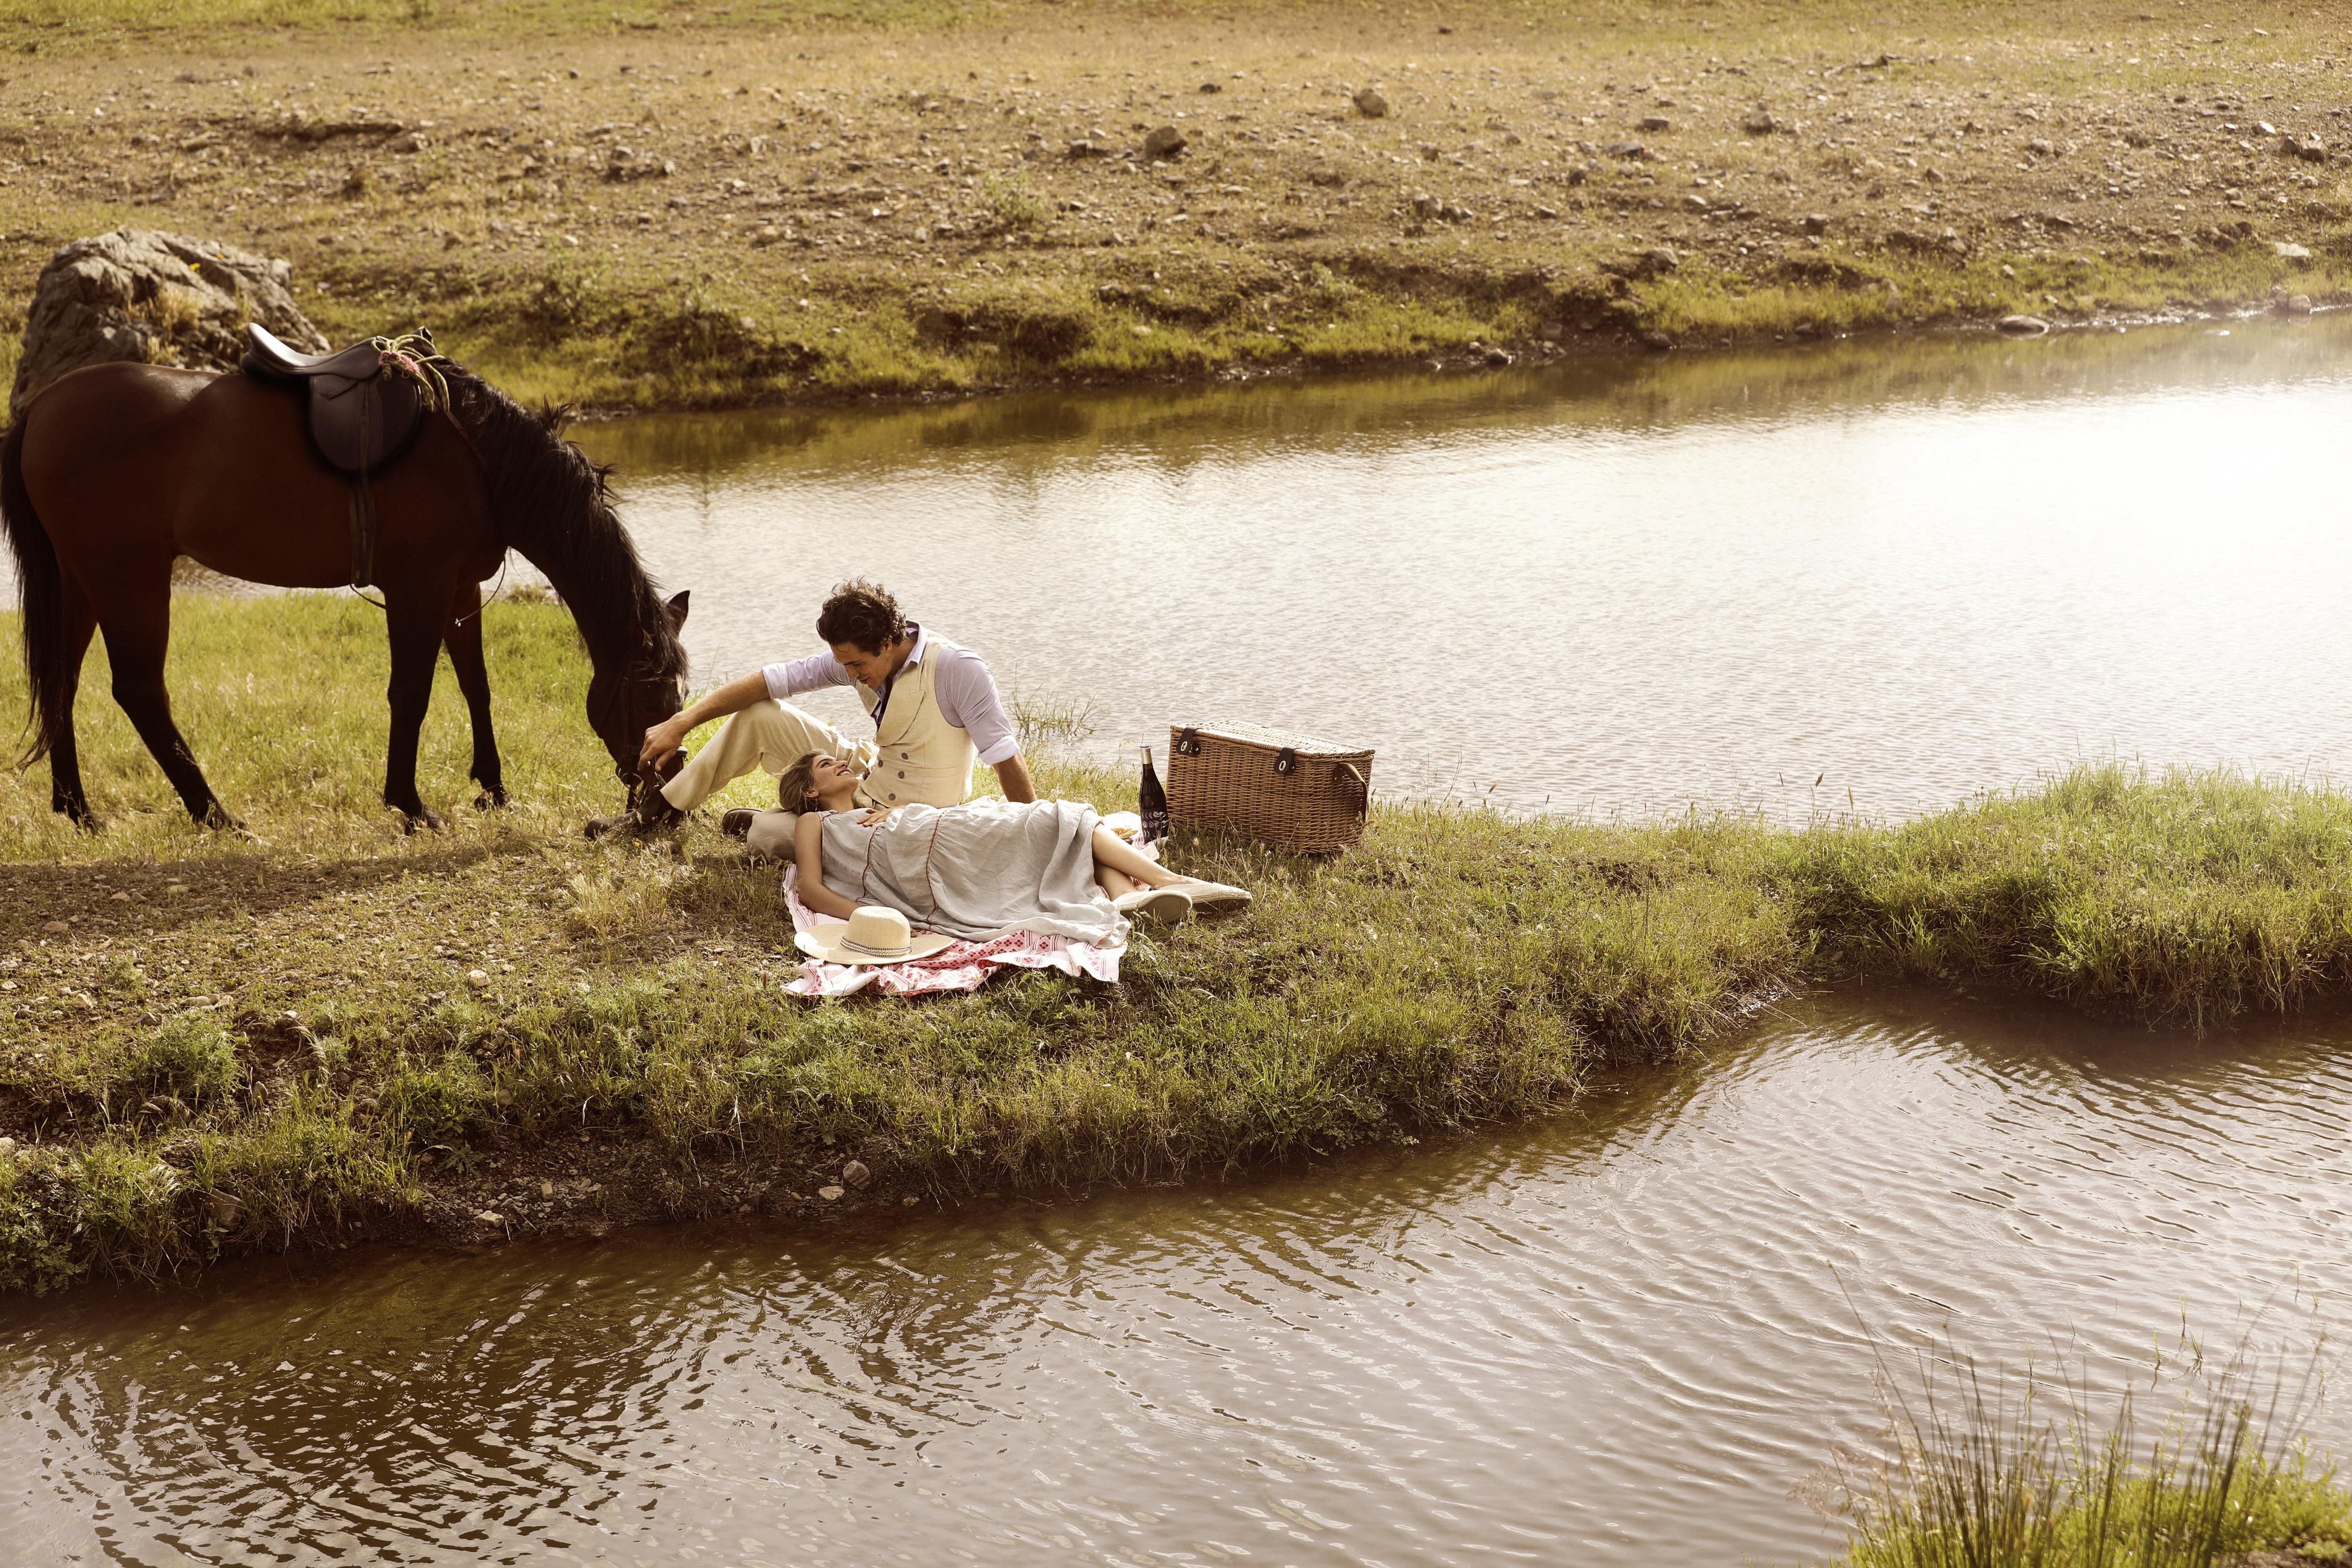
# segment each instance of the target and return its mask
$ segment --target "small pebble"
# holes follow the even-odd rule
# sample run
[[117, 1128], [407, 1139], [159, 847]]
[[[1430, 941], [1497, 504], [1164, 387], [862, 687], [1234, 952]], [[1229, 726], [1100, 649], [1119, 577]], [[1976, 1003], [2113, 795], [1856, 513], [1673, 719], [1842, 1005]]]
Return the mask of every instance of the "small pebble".
[[469, 971], [467, 979], [468, 984], [477, 989], [486, 988], [490, 983], [490, 977], [486, 971], [478, 968]]
[[862, 1188], [871, 1180], [871, 1170], [862, 1162], [852, 1160], [845, 1164], [842, 1173], [842, 1180], [847, 1186]]
[[68, 922], [63, 920], [52, 920], [44, 923], [43, 931], [50, 933], [64, 933], [69, 931]]
[[828, 1203], [837, 1201], [845, 1195], [845, 1189], [838, 1185], [826, 1185], [820, 1188], [818, 1194], [820, 1198]]
[[543, 1179], [540, 1184], [540, 1191], [542, 1198], [551, 1198], [554, 1194], [554, 1186], [551, 1181]]

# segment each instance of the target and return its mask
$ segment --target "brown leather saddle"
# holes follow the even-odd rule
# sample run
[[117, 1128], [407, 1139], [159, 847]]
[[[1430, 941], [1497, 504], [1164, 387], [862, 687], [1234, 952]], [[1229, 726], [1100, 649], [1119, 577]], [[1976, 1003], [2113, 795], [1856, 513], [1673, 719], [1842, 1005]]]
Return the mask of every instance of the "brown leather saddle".
[[[259, 380], [306, 387], [307, 432], [319, 458], [347, 479], [351, 489], [352, 578], [353, 587], [372, 586], [376, 521], [369, 478], [396, 460], [415, 437], [427, 405], [425, 389], [416, 378], [388, 364], [382, 340], [371, 340], [327, 355], [295, 353], [258, 323], [248, 323], [249, 343], [240, 363], [245, 374]], [[416, 334], [429, 346], [429, 332]]]

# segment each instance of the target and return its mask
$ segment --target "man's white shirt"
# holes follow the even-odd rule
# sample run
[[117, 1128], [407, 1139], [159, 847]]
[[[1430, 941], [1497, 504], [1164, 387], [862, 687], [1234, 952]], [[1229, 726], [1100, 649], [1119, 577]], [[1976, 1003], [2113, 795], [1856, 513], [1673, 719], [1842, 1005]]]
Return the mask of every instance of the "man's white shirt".
[[[994, 767], [1019, 753], [1017, 738], [988, 667], [977, 653], [941, 637], [934, 636], [918, 623], [908, 624], [916, 642], [899, 675], [928, 658], [935, 660], [932, 688], [943, 719], [970, 736], [982, 763]], [[770, 697], [779, 700], [828, 687], [855, 687], [856, 679], [829, 651], [795, 660], [766, 666], [762, 671]], [[868, 715], [878, 723], [883, 708]]]

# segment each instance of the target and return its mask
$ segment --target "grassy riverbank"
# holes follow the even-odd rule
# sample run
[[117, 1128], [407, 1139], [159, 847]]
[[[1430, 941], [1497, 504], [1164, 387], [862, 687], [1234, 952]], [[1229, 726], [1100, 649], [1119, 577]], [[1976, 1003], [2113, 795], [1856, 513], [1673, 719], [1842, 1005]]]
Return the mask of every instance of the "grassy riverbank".
[[[404, 838], [377, 800], [386, 664], [376, 613], [343, 599], [180, 600], [170, 674], [184, 727], [220, 792], [260, 841], [194, 831], [110, 701], [95, 657], [81, 715], [85, 767], [106, 834], [79, 836], [47, 812], [45, 771], [0, 777], [0, 1286], [39, 1289], [89, 1272], [150, 1275], [226, 1252], [425, 1234], [462, 1241], [742, 1208], [817, 1212], [1194, 1177], [1537, 1110], [1563, 1100], [1592, 1067], [1686, 1050], [1788, 988], [1877, 973], [1993, 983], [2185, 1025], [2296, 1006], [2352, 984], [2352, 798], [2210, 775], [2146, 781], [2110, 767], [1895, 828], [1833, 825], [1794, 833], [1740, 819], [1615, 826], [1384, 805], [1360, 851], [1322, 865], [1212, 840], [1179, 846], [1180, 864], [1258, 890], [1248, 916], [1138, 944], [1118, 990], [1033, 976], [964, 1000], [810, 1006], [779, 992], [793, 965], [776, 878], [703, 826], [671, 847], [588, 845], [577, 824], [612, 803], [610, 768], [578, 715], [586, 673], [560, 607], [500, 603], [486, 621], [513, 809], [467, 812], [461, 703], [439, 690], [425, 742], [422, 787], [453, 819], [446, 834]], [[1047, 789], [1121, 805], [1124, 780], [1049, 765]], [[0, 663], [0, 711], [21, 711], [21, 671]]]
[[[1907, 5], [1681, 0], [1560, 7], [1476, 0], [1442, 8], [1192, 0], [864, 0], [592, 5], [583, 0], [0, 0], [0, 296], [19, 302], [58, 244], [122, 224], [169, 228], [290, 258], [303, 304], [341, 338], [429, 321], [453, 350], [515, 389], [610, 407], [719, 405], [1534, 359], [1593, 348], [1715, 344], [1903, 327], [1984, 325], [2017, 310], [2067, 323], [2352, 298], [2352, 197], [2342, 177], [2347, 108], [2331, 14], [2265, 0], [2208, 14], [2127, 3]], [[1181, 131], [1181, 154], [1149, 154], [1149, 132]]]

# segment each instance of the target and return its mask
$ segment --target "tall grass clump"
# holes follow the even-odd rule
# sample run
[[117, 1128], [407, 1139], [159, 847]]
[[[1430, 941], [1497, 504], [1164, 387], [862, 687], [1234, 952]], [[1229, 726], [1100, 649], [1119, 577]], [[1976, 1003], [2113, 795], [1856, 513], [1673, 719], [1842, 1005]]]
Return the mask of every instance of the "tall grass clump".
[[1823, 1489], [1852, 1524], [1843, 1568], [2226, 1568], [2249, 1552], [2283, 1551], [2316, 1563], [2352, 1556], [2352, 1496], [2296, 1434], [2316, 1403], [2320, 1382], [2317, 1352], [2298, 1373], [2288, 1357], [2257, 1358], [2245, 1346], [2218, 1369], [2192, 1358], [2168, 1415], [2150, 1424], [2141, 1407], [2160, 1387], [2160, 1366], [2145, 1391], [2128, 1387], [2116, 1396], [2103, 1423], [2091, 1416], [2095, 1400], [2083, 1375], [1988, 1373], [1947, 1343], [1922, 1353], [1907, 1384], [1888, 1375], [1883, 1356], [1875, 1381], [1886, 1423], [1882, 1451], [1860, 1464], [1842, 1455]]

